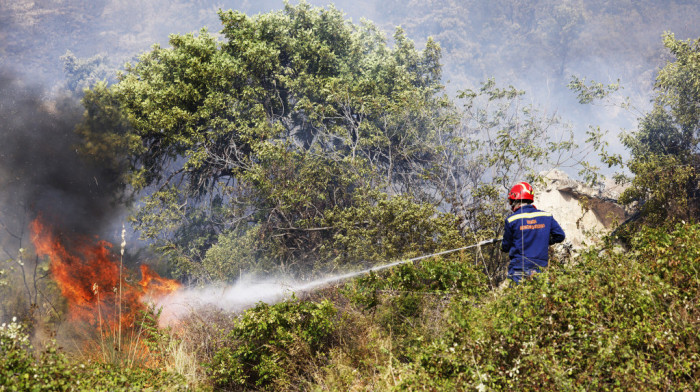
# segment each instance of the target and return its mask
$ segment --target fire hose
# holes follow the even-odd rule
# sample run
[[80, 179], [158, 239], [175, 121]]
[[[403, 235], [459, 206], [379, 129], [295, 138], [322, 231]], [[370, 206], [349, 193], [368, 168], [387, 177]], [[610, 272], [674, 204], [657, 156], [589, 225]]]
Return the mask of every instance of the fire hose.
[[485, 240], [471, 245], [453, 249], [439, 252], [416, 257], [399, 261], [378, 267], [372, 268], [370, 269], [373, 271], [379, 270], [406, 263], [417, 261], [424, 259], [443, 255], [472, 248], [490, 244], [496, 243], [502, 240], [502, 238], [493, 238], [495, 239]]
[[361, 271], [353, 272], [332, 277], [313, 282], [299, 288], [303, 289], [313, 288], [321, 285], [344, 280], [368, 273], [374, 272], [390, 268], [399, 265], [417, 261], [429, 258], [443, 255], [481, 246], [496, 243], [502, 240], [502, 238], [495, 238], [493, 239], [486, 240], [470, 245], [420, 256], [412, 258], [399, 260], [388, 264], [372, 267]]

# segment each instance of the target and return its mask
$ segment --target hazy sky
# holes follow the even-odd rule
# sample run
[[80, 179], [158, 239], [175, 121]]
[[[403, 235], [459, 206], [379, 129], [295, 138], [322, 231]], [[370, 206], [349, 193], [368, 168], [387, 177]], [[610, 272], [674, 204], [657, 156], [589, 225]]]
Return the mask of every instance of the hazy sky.
[[[363, 17], [377, 23], [390, 37], [395, 27], [401, 25], [419, 46], [431, 35], [443, 46], [446, 78], [457, 84], [468, 85], [492, 76], [509, 83], [522, 82], [532, 89], [557, 89], [562, 86], [534, 87], [539, 83], [556, 82], [559, 73], [590, 73], [592, 78], [613, 80], [645, 74], [650, 88], [654, 70], [660, 63], [661, 35], [663, 31], [673, 31], [682, 36], [697, 37], [700, 33], [696, 17], [700, 15], [700, 2], [674, 1], [691, 5], [662, 6], [668, 1], [655, 2], [659, 9], [586, 9], [587, 0], [531, 1], [544, 11], [528, 17], [538, 26], [522, 26], [524, 16], [508, 14], [525, 10], [521, 0], [461, 1], [340, 0], [333, 3], [357, 24]], [[99, 54], [105, 55], [117, 66], [146, 50], [154, 43], [167, 44], [168, 34], [194, 32], [205, 26], [214, 32], [220, 30], [217, 9], [236, 9], [251, 15], [283, 8], [284, 2], [277, 0], [237, 0], [229, 1], [207, 0], [0, 0], [0, 66], [31, 72], [32, 77], [49, 84], [62, 77], [61, 57], [68, 49], [80, 57], [89, 57]], [[567, 40], [566, 35], [547, 26], [567, 23], [552, 19], [549, 10], [557, 11], [559, 3], [582, 9], [583, 18], [569, 34], [573, 37], [565, 52], [538, 53], [539, 59], [550, 64], [539, 64], [531, 57], [533, 49]], [[312, 5], [324, 6], [330, 3], [322, 0], [309, 0]], [[600, 3], [613, 4], [636, 3], [632, 1], [614, 0]], [[618, 29], [617, 36], [610, 28]]]
[[[572, 74], [607, 83], [620, 79], [636, 105], [643, 108], [649, 104], [655, 72], [666, 60], [661, 41], [663, 31], [673, 31], [681, 38], [700, 37], [700, 1], [564, 0], [419, 0], [339, 0], [334, 4], [356, 23], [365, 18], [374, 21], [391, 37], [394, 27], [401, 25], [420, 48], [430, 35], [443, 46], [444, 81], [449, 92], [477, 86], [488, 77], [495, 77], [497, 82], [514, 85], [527, 91], [534, 103], [551, 113], [557, 113], [573, 123], [580, 134], [590, 125], [600, 125], [611, 130], [610, 140], [615, 146], [619, 127], [633, 128], [637, 114], [624, 112], [614, 108], [581, 107], [565, 85]], [[168, 34], [194, 32], [205, 26], [214, 33], [220, 31], [217, 9], [237, 9], [251, 15], [283, 8], [284, 2], [277, 0], [149, 0], [0, 0], [0, 70], [12, 69], [26, 83], [36, 83], [49, 92], [64, 83], [62, 56], [69, 50], [81, 59], [102, 54], [115, 70], [155, 43], [167, 45]], [[312, 5], [323, 6], [329, 3], [321, 0], [309, 0]]]

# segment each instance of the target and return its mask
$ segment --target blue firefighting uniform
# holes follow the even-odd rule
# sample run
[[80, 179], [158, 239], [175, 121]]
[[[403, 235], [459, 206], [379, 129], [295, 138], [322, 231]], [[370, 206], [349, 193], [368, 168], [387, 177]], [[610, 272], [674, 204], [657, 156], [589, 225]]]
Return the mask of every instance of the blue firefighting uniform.
[[565, 238], [565, 232], [550, 213], [538, 210], [535, 206], [525, 204], [506, 218], [504, 234], [501, 246], [501, 250], [509, 253], [510, 262], [508, 273], [509, 278], [518, 283], [523, 276], [529, 276], [540, 271], [548, 265], [548, 247], [552, 244], [562, 242]]

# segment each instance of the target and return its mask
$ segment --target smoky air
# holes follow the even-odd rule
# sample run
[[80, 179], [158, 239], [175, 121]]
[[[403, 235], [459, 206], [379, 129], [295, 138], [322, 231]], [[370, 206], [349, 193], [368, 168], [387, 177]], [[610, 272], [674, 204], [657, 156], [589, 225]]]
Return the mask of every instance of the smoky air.
[[3, 189], [1, 203], [6, 230], [18, 236], [28, 222], [41, 215], [62, 231], [92, 235], [100, 233], [118, 210], [112, 202], [117, 190], [115, 175], [102, 168], [99, 162], [90, 161], [80, 156], [76, 148], [78, 140], [74, 130], [81, 118], [83, 110], [75, 97], [49, 97], [41, 88], [28, 84], [12, 72], [0, 71], [0, 179]]

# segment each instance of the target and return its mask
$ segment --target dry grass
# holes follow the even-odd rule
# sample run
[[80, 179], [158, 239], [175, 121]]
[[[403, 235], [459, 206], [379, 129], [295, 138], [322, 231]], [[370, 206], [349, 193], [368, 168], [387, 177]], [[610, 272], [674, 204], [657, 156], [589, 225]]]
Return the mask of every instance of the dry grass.
[[232, 329], [236, 319], [236, 315], [211, 308], [205, 308], [193, 311], [173, 326], [170, 332], [174, 337], [163, 349], [163, 366], [166, 370], [177, 373], [185, 377], [190, 388], [199, 390], [211, 388], [203, 364], [209, 362], [217, 351], [223, 344], [226, 333]]
[[307, 385], [309, 390], [326, 391], [367, 391], [390, 390], [400, 381], [400, 374], [395, 371], [397, 366], [402, 366], [393, 355], [394, 349], [391, 335], [387, 333], [373, 321], [372, 317], [356, 310], [346, 309], [346, 321], [336, 333], [338, 338], [338, 344], [328, 352], [326, 361], [317, 364]]
[[206, 376], [198, 360], [195, 352], [191, 350], [188, 344], [183, 340], [179, 340], [173, 339], [164, 349], [164, 356], [163, 360], [165, 370], [169, 372], [176, 373], [184, 376], [189, 386], [193, 388], [206, 382]]
[[113, 364], [129, 368], [155, 365], [158, 361], [157, 358], [144, 342], [144, 328], [135, 328], [126, 333], [120, 338], [112, 331], [101, 331], [91, 324], [84, 322], [70, 322], [62, 325], [58, 330], [57, 338], [66, 348], [68, 352], [78, 360]]

